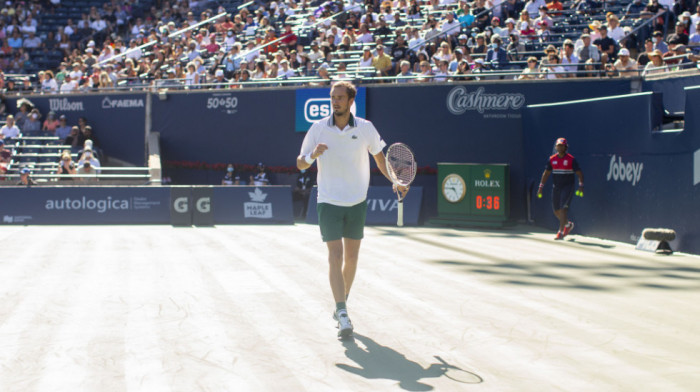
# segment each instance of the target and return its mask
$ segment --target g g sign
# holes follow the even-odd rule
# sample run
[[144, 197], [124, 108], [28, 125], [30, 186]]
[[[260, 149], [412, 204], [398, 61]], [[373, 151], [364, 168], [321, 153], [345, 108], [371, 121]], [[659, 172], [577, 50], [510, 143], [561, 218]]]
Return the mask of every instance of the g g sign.
[[[330, 88], [323, 88], [319, 89], [300, 89], [296, 91], [295, 132], [306, 132], [314, 122], [331, 115], [332, 111], [330, 99]], [[352, 114], [365, 118], [366, 96], [365, 87], [359, 87], [355, 98], [355, 102], [351, 109]]]

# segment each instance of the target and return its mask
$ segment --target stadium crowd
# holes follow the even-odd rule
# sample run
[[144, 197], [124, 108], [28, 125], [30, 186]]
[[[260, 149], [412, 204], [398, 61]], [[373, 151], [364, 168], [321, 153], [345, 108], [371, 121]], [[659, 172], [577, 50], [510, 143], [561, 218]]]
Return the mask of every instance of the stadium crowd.
[[52, 0], [48, 1], [6, 1], [0, 12], [0, 89], [8, 93], [31, 91], [67, 93], [144, 86], [202, 88], [223, 88], [291, 84], [325, 85], [336, 79], [349, 79], [361, 82], [443, 82], [449, 80], [566, 78], [571, 77], [618, 77], [653, 74], [698, 67], [700, 9], [697, 0], [611, 0], [575, 0], [562, 3], [558, 0], [394, 0], [338, 1], [308, 0], [253, 1], [246, 3], [173, 0], [114, 0], [108, 1]]

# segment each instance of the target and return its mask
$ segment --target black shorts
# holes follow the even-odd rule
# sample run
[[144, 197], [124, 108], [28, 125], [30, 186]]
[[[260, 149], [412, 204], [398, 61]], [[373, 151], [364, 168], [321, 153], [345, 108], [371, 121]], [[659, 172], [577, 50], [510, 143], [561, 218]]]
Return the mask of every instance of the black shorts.
[[553, 187], [552, 192], [552, 201], [554, 210], [569, 209], [572, 198], [574, 194], [574, 185], [572, 184], [571, 186], [559, 187]]

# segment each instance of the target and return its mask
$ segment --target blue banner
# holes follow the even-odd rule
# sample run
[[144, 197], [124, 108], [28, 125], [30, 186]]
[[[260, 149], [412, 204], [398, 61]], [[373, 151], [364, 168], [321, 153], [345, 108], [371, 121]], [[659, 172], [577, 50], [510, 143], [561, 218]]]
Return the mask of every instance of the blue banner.
[[[47, 95], [27, 97], [39, 110], [42, 115], [41, 122], [45, 121], [49, 111], [56, 112], [56, 119], [61, 115], [65, 115], [69, 126], [78, 125], [78, 118], [85, 117], [92, 129], [97, 141], [96, 146], [100, 148], [106, 156], [116, 158], [141, 167], [146, 164], [145, 134], [146, 93], [116, 93], [107, 95], [82, 95], [78, 94], [53, 96]], [[7, 98], [9, 108], [16, 108], [16, 102], [19, 97]]]
[[290, 186], [222, 186], [213, 188], [213, 207], [215, 224], [294, 224], [292, 202], [292, 195]]
[[3, 187], [0, 190], [0, 216], [2, 216], [2, 224], [70, 224], [170, 224], [170, 189], [166, 187], [68, 187], [64, 188], [42, 187], [25, 188]]
[[[397, 221], [398, 200], [396, 195], [392, 190], [392, 186], [370, 186], [368, 192], [367, 200], [368, 206], [366, 220], [366, 225], [396, 225]], [[423, 187], [419, 186], [412, 186], [410, 191], [404, 200], [404, 225], [409, 226], [414, 226], [418, 225], [420, 215], [423, 196]], [[306, 222], [310, 224], [318, 224], [318, 216], [316, 211], [317, 201], [317, 188], [315, 187], [310, 196], [307, 212]]]
[[[313, 123], [325, 117], [330, 116], [332, 112], [330, 98], [330, 88], [323, 88], [319, 89], [296, 89], [295, 132], [306, 132]], [[362, 118], [366, 118], [366, 92], [364, 87], [358, 87], [354, 104], [350, 110], [353, 114]]]

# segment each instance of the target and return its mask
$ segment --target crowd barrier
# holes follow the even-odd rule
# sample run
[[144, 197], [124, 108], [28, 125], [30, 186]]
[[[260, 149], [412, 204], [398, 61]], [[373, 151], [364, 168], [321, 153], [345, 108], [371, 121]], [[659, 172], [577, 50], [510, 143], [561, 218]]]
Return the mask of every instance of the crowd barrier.
[[[583, 198], [574, 198], [569, 216], [576, 222], [576, 233], [635, 243], [645, 227], [661, 227], [674, 229], [678, 234], [677, 239], [671, 243], [673, 249], [693, 253], [700, 253], [700, 213], [696, 205], [700, 197], [700, 86], [685, 88], [685, 129], [667, 132], [655, 132], [653, 126], [654, 107], [658, 105], [658, 94], [650, 92], [595, 100], [528, 106], [524, 113], [524, 148], [526, 156], [526, 168], [530, 194], [534, 197], [547, 156], [551, 155], [555, 138], [566, 135], [570, 144], [570, 151], [580, 163], [585, 179], [585, 193]], [[550, 195], [548, 190], [542, 199], [531, 198], [531, 218], [539, 225], [556, 229], [557, 223], [552, 213]], [[571, 121], [581, 113], [590, 113], [585, 121]]]

